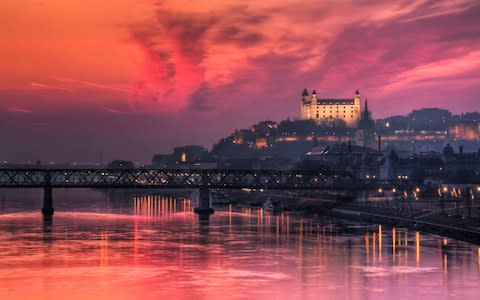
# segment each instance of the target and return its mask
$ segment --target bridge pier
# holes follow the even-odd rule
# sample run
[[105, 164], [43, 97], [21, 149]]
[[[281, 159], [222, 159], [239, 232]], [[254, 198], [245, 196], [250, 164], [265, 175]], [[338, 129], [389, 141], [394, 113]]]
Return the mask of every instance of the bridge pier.
[[53, 203], [52, 188], [50, 187], [45, 187], [44, 190], [44, 198], [42, 212], [43, 217], [44, 221], [51, 221], [54, 213]]
[[208, 216], [214, 213], [214, 209], [210, 207], [210, 193], [209, 189], [205, 188], [200, 188], [199, 191], [199, 205], [193, 211], [201, 217], [206, 216], [208, 220]]

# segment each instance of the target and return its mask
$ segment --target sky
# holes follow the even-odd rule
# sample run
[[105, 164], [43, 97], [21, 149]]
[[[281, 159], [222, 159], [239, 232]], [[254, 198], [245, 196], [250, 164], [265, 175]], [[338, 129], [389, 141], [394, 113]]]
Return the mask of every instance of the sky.
[[353, 97], [354, 90], [359, 89], [363, 99], [367, 98], [374, 118], [403, 114], [420, 107], [441, 107], [457, 113], [480, 110], [477, 93], [480, 86], [480, 3], [476, 0], [401, 0], [397, 1], [367, 0], [350, 1], [292, 0], [129, 0], [3, 0], [0, 6], [0, 122], [0, 160], [20, 162], [40, 160], [60, 162], [64, 161], [95, 162], [99, 160], [126, 159], [148, 163], [154, 153], [169, 153], [175, 145], [198, 144], [211, 148], [215, 142], [239, 128], [247, 128], [260, 120], [299, 119], [301, 91], [315, 89], [320, 97]]

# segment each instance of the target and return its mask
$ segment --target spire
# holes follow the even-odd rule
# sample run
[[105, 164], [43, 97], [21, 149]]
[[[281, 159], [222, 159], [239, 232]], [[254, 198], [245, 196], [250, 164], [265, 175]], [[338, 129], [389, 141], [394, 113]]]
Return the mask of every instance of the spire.
[[355, 95], [360, 95], [358, 88], [355, 93]]
[[315, 94], [316, 94], [316, 90], [313, 90], [312, 95]]
[[369, 119], [368, 101], [367, 97], [365, 100], [364, 114], [363, 119], [365, 120]]
[[306, 88], [305, 88], [302, 94], [302, 96], [309, 96], [309, 94]]

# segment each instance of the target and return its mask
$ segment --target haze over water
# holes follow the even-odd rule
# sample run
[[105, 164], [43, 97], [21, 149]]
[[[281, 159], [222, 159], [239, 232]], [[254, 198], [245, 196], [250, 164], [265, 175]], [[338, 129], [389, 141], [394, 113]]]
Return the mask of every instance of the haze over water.
[[40, 212], [42, 196], [40, 191], [0, 191], [0, 299], [253, 299], [477, 299], [480, 294], [480, 251], [477, 246], [433, 235], [384, 226], [360, 226], [327, 219], [306, 219], [291, 215], [274, 215], [258, 210], [226, 207], [224, 211], [217, 210], [208, 222], [200, 222], [191, 209], [196, 206], [193, 200], [158, 196], [146, 196], [112, 195], [88, 190], [54, 191], [55, 216], [52, 225], [43, 224]]

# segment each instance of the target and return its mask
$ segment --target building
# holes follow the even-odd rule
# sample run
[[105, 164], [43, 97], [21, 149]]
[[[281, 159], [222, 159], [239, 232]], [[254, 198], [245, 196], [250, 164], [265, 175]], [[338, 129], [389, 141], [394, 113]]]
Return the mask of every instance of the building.
[[173, 155], [177, 163], [190, 163], [198, 161], [204, 159], [204, 157], [208, 154], [207, 150], [203, 147], [198, 145], [186, 145], [188, 146], [176, 147], [174, 148]]
[[325, 168], [332, 171], [345, 172], [343, 171], [352, 172], [357, 178], [372, 179], [377, 179], [380, 175], [380, 168], [384, 161], [383, 154], [370, 148], [353, 145], [350, 143], [340, 143], [329, 146], [319, 146], [315, 147], [309, 152], [305, 154], [304, 159], [299, 165], [299, 169], [321, 170]]
[[447, 175], [447, 182], [452, 183], [476, 183], [480, 181], [480, 149], [476, 152], [464, 153], [463, 146], [458, 147], [460, 152], [456, 153], [451, 145], [447, 144], [443, 151], [446, 171]]
[[471, 121], [469, 122], [463, 121], [450, 126], [448, 130], [448, 135], [455, 140], [472, 141], [480, 141], [480, 123]]
[[341, 120], [345, 123], [347, 127], [355, 127], [357, 126], [361, 116], [361, 98], [358, 89], [355, 93], [353, 98], [344, 99], [334, 98], [319, 98], [315, 90], [313, 90], [311, 96], [307, 90], [308, 89], [304, 89], [301, 100], [301, 120], [314, 120], [318, 123], [330, 123], [336, 120]]
[[400, 157], [395, 150], [392, 150], [387, 158], [385, 165], [388, 169], [386, 178], [381, 179], [394, 180], [412, 180], [422, 184], [426, 181], [432, 182], [440, 180], [444, 177], [445, 167], [441, 153], [431, 151], [412, 154], [407, 157], [403, 158]]
[[365, 103], [365, 107], [363, 112], [361, 120], [358, 122], [358, 126], [356, 134], [357, 134], [357, 145], [365, 147], [375, 148], [375, 123], [372, 118], [370, 112], [368, 108], [368, 102], [366, 99]]

